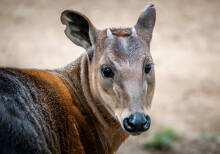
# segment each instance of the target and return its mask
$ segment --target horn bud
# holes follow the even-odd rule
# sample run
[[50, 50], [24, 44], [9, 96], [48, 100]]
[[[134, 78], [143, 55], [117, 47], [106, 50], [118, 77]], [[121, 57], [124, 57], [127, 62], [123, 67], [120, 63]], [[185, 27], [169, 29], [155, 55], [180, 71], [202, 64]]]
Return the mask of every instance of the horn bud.
[[132, 34], [132, 36], [137, 36], [136, 30], [135, 27], [133, 27], [131, 28]]
[[112, 38], [113, 36], [113, 35], [110, 29], [108, 27], [106, 31], [107, 37], [108, 38]]

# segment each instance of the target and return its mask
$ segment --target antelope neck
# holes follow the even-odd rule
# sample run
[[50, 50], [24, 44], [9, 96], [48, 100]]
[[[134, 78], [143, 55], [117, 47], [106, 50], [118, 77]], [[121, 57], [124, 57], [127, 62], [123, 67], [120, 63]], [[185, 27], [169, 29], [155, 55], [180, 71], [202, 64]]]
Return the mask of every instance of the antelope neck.
[[[89, 72], [89, 68], [90, 63], [88, 55], [85, 53], [73, 62], [68, 65], [60, 72], [64, 81], [70, 89], [71, 95], [75, 96], [73, 100], [73, 105], [77, 106], [82, 114], [86, 120], [86, 125], [80, 123], [80, 120], [78, 120], [79, 124], [79, 128], [86, 127], [89, 129], [91, 134], [88, 135], [94, 135], [93, 139], [96, 139], [88, 142], [88, 138], [86, 138], [85, 147], [93, 145], [96, 149], [97, 153], [110, 154], [114, 153], [118, 148], [123, 141], [128, 137], [128, 134], [123, 131], [121, 127], [119, 122], [110, 114], [103, 104], [105, 102], [100, 102], [97, 98], [93, 97], [93, 94], [90, 88]], [[88, 132], [85, 133], [88, 134]], [[81, 132], [84, 133], [86, 132]]]

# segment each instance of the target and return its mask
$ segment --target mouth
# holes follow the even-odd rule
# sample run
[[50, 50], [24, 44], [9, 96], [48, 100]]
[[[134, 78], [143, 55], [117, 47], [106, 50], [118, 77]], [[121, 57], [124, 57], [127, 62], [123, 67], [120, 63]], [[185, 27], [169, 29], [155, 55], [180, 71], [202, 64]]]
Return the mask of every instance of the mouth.
[[134, 133], [128, 133], [133, 136], [137, 136], [141, 134], [143, 132], [138, 132]]

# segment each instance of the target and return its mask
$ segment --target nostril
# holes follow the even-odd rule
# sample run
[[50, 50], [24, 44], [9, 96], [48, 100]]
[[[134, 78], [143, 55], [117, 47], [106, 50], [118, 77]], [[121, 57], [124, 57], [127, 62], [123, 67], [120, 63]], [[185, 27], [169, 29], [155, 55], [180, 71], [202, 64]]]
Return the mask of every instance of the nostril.
[[130, 115], [132, 116], [129, 116], [128, 120], [128, 124], [133, 127], [135, 127], [135, 121], [136, 123], [134, 116], [135, 115]]
[[145, 132], [147, 130], [149, 129], [151, 124], [151, 120], [149, 116], [147, 115], [145, 116], [146, 122], [145, 122], [143, 127]]
[[129, 118], [125, 118], [123, 122], [123, 123], [125, 130], [129, 131], [127, 132], [132, 132], [135, 126], [130, 122], [129, 123], [130, 119]]
[[149, 115], [148, 117], [146, 114], [142, 120], [142, 124], [144, 125], [148, 123], [148, 119]]

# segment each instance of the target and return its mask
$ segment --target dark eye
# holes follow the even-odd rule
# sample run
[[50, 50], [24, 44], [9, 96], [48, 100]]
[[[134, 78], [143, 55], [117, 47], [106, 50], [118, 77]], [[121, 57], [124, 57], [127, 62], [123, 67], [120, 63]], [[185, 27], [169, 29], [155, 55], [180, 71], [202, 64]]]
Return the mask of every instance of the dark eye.
[[113, 78], [114, 76], [114, 74], [111, 68], [107, 66], [103, 65], [101, 67], [101, 72], [104, 77], [109, 78]]
[[151, 64], [147, 64], [145, 67], [145, 73], [148, 74], [151, 70]]

